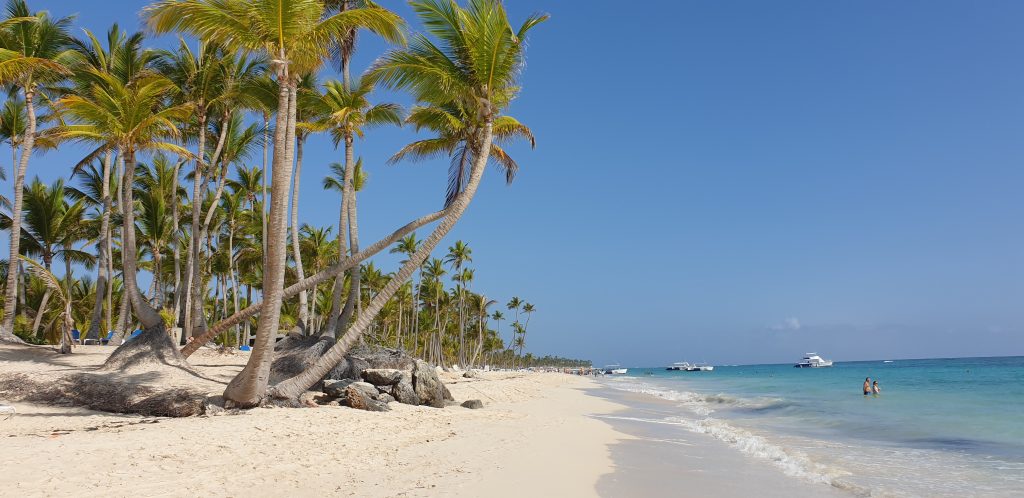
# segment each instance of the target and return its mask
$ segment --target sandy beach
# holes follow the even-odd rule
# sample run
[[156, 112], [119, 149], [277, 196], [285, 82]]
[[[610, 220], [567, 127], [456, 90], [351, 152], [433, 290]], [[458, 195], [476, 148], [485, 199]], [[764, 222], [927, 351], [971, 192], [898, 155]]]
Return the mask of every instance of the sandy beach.
[[[4, 445], [0, 465], [20, 471], [2, 473], [0, 487], [19, 496], [192, 496], [196, 495], [257, 496], [431, 496], [594, 495], [597, 479], [614, 470], [608, 446], [626, 436], [588, 415], [614, 412], [618, 405], [585, 393], [598, 388], [592, 380], [560, 374], [484, 373], [471, 380], [447, 374], [444, 379], [457, 400], [481, 399], [486, 408], [471, 410], [455, 406], [443, 409], [392, 404], [392, 412], [374, 413], [333, 406], [304, 409], [254, 409], [241, 414], [177, 419], [118, 415], [81, 409], [13, 403], [18, 414], [0, 423]], [[112, 348], [85, 345], [69, 356], [60, 356], [44, 348], [1, 346], [0, 372], [25, 372], [37, 378], [100, 364]], [[246, 357], [201, 350], [190, 361], [201, 375], [224, 381], [243, 366]]]
[[[836, 490], [784, 476], [766, 464], [743, 456], [715, 440], [694, 435], [675, 440], [625, 423], [631, 410], [643, 409], [651, 400], [623, 397], [593, 379], [554, 373], [483, 372], [470, 380], [454, 374], [441, 374], [457, 401], [480, 398], [486, 407], [474, 411], [456, 405], [441, 409], [392, 403], [392, 412], [375, 413], [334, 406], [311, 408], [262, 408], [231, 414], [182, 418], [145, 417], [15, 402], [16, 415], [0, 422], [4, 445], [0, 465], [20, 470], [0, 475], [0, 488], [21, 496], [192, 496], [196, 495], [261, 496], [648, 496], [669, 489], [684, 486], [696, 495], [721, 490], [725, 495], [745, 496], [767, 483], [775, 490], [790, 496], [808, 496]], [[59, 356], [46, 347], [0, 346], [0, 370], [6, 376], [20, 372], [39, 380], [98, 367], [112, 348], [97, 346], [78, 347], [73, 355]], [[191, 360], [197, 374], [162, 379], [133, 373], [138, 381], [151, 385], [174, 383], [207, 386], [213, 395], [242, 366], [247, 356], [201, 349]]]

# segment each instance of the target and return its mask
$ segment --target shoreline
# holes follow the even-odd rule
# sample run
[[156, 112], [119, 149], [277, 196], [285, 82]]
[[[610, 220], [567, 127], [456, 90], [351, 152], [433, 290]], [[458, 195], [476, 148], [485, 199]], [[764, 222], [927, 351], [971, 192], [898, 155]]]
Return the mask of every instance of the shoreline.
[[633, 437], [612, 445], [611, 450], [617, 471], [600, 477], [597, 487], [600, 496], [655, 496], [674, 490], [686, 489], [685, 496], [728, 496], [737, 497], [756, 496], [768, 498], [811, 497], [853, 497], [855, 493], [823, 483], [788, 475], [771, 460], [751, 456], [712, 435], [690, 431], [680, 425], [663, 421], [679, 410], [673, 402], [650, 395], [620, 390], [597, 382], [604, 388], [598, 394], [626, 408], [610, 415], [594, 415], [619, 431]]
[[[453, 373], [440, 374], [456, 400], [481, 399], [485, 407], [476, 411], [452, 405], [443, 409], [393, 404], [391, 411], [378, 413], [331, 406], [312, 408], [259, 408], [232, 415], [168, 418], [113, 414], [79, 408], [13, 403], [18, 414], [0, 422], [0, 435], [5, 445], [0, 465], [21, 470], [0, 476], [0, 489], [9, 489], [21, 496], [191, 496], [199, 494], [280, 496], [335, 495], [354, 496], [645, 496], [686, 491], [686, 495], [743, 496], [851, 496], [831, 487], [788, 476], [767, 461], [749, 456], [708, 435], [688, 432], [682, 427], [645, 421], [673, 412], [673, 403], [651, 396], [621, 391], [595, 379], [556, 373], [482, 372], [470, 380]], [[72, 356], [52, 355], [40, 348], [1, 346], [0, 370], [7, 374], [19, 372], [41, 378], [71, 371], [87, 371], [101, 363], [111, 349], [100, 346], [79, 347]], [[220, 389], [246, 361], [247, 355], [200, 350], [191, 362], [209, 389]]]

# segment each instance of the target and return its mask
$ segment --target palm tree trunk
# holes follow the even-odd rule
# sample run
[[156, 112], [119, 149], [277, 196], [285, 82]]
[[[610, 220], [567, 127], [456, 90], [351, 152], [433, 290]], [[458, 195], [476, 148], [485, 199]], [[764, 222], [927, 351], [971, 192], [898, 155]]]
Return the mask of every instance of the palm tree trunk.
[[[192, 260], [192, 278], [190, 282], [191, 305], [190, 336], [202, 335], [206, 327], [206, 321], [204, 311], [205, 290], [201, 270], [201, 266], [204, 256], [202, 242], [206, 236], [210, 221], [222, 194], [227, 173], [225, 164], [223, 173], [218, 180], [218, 185], [215, 197], [205, 218], [201, 225], [197, 222], [201, 209], [202, 201], [205, 196], [206, 165], [204, 163], [202, 190], [195, 190], [199, 185], [194, 185], [193, 213], [193, 224], [192, 229], [195, 253]], [[216, 165], [224, 146], [229, 128], [230, 112], [226, 110], [222, 116], [222, 124], [217, 144], [209, 162], [210, 167]], [[205, 128], [199, 131], [205, 136]], [[205, 151], [200, 148], [200, 154]]]
[[[354, 138], [352, 132], [346, 132], [345, 139], [345, 168], [343, 180], [343, 209], [346, 209], [345, 216], [348, 227], [350, 249], [351, 255], [358, 252], [358, 241], [356, 211], [354, 205], [356, 201], [356, 195], [354, 186], [355, 176], [354, 145]], [[361, 293], [361, 265], [356, 265], [350, 270], [349, 283], [349, 292], [335, 332], [336, 337], [343, 334], [354, 312]]]
[[135, 168], [135, 160], [134, 151], [129, 150], [123, 152], [126, 157], [125, 173], [123, 182], [129, 186], [124, 189], [125, 200], [123, 212], [124, 221], [123, 226], [123, 238], [122, 261], [125, 291], [129, 298], [136, 316], [146, 329], [153, 329], [162, 325], [163, 321], [159, 314], [146, 300], [139, 290], [137, 280], [137, 253], [135, 235], [133, 193], [134, 189], [130, 187], [133, 183]]
[[[296, 160], [294, 168], [291, 202], [291, 245], [296, 267], [297, 278], [301, 281], [305, 278], [299, 240], [298, 207], [300, 188], [300, 181], [305, 134], [298, 137], [295, 147]], [[309, 335], [309, 307], [307, 290], [299, 293], [298, 324], [304, 335]]]
[[[271, 395], [278, 398], [296, 399], [298, 395], [322, 379], [344, 356], [357, 341], [377, 314], [400, 287], [426, 259], [441, 240], [456, 224], [469, 205], [479, 185], [490, 153], [492, 137], [492, 124], [489, 118], [482, 133], [481, 146], [473, 164], [469, 181], [464, 191], [455, 198], [451, 204], [452, 209], [424, 242], [422, 247], [409, 259], [370, 302], [365, 312], [361, 313], [341, 338], [311, 366], [298, 375], [280, 383], [272, 388]], [[274, 315], [274, 323], [279, 318]]]
[[84, 337], [94, 337], [98, 339], [102, 338], [100, 330], [100, 323], [102, 319], [107, 287], [107, 281], [110, 277], [108, 273], [108, 265], [107, 260], [109, 256], [107, 252], [110, 227], [111, 202], [109, 189], [110, 171], [112, 166], [113, 154], [110, 150], [105, 155], [103, 165], [101, 194], [103, 203], [102, 210], [100, 233], [100, 239], [97, 245], [98, 258], [96, 288], [96, 296], [89, 327]]
[[[331, 335], [333, 337], [340, 335], [338, 324], [340, 317], [343, 312], [343, 302], [342, 304], [345, 277], [345, 273], [341, 272], [335, 277], [332, 298], [332, 305], [329, 318], [326, 326], [322, 333], [323, 336]], [[339, 213], [338, 232], [338, 251], [339, 259], [344, 259], [347, 253], [347, 246], [346, 239], [348, 230], [347, 225], [347, 197], [343, 188], [341, 205]]]
[[190, 245], [186, 260], [186, 275], [185, 280], [186, 288], [184, 302], [184, 330], [183, 334], [186, 339], [193, 336], [193, 300], [196, 299], [195, 292], [197, 286], [192, 283], [198, 274], [198, 263], [199, 241], [197, 234], [200, 221], [201, 199], [200, 195], [203, 182], [204, 166], [203, 159], [205, 152], [207, 118], [205, 112], [200, 112], [197, 117], [199, 130], [197, 152], [193, 175], [192, 208], [192, 215]]
[[42, 319], [47, 307], [49, 299], [52, 293], [51, 289], [48, 287], [44, 292], [43, 296], [35, 316], [32, 327], [32, 337], [38, 337], [38, 332]]
[[171, 192], [172, 224], [174, 276], [174, 298], [173, 313], [175, 318], [176, 326], [180, 318], [183, 294], [181, 286], [182, 282], [181, 273], [181, 264], [179, 242], [179, 210], [178, 187], [180, 168], [183, 162], [179, 160], [175, 166]]
[[164, 288], [162, 284], [161, 273], [161, 250], [159, 246], [154, 246], [153, 249], [153, 280], [155, 288], [154, 297], [154, 304], [157, 310], [162, 309], [164, 300], [163, 297]]
[[13, 330], [15, 310], [18, 295], [17, 278], [17, 264], [20, 253], [20, 245], [21, 223], [23, 204], [23, 187], [29, 159], [33, 151], [36, 131], [36, 117], [34, 103], [34, 91], [30, 88], [25, 88], [24, 92], [27, 120], [27, 125], [24, 136], [20, 159], [14, 181], [14, 202], [11, 213], [12, 223], [10, 233], [9, 269], [6, 283], [3, 320], [0, 324], [0, 341], [4, 341], [21, 343], [23, 341], [15, 335]]
[[[266, 394], [275, 341], [279, 326], [287, 253], [287, 227], [288, 199], [293, 161], [291, 147], [294, 143], [294, 135], [296, 112], [295, 108], [297, 81], [290, 76], [286, 63], [282, 62], [277, 75], [279, 87], [279, 107], [275, 139], [269, 227], [267, 234], [267, 261], [264, 269], [263, 298], [260, 321], [257, 330], [254, 349], [245, 367], [228, 385], [223, 396], [235, 405], [245, 407], [258, 405]], [[286, 60], [282, 53], [281, 60]]]
[[[233, 238], [235, 230], [235, 224], [233, 216], [229, 223], [228, 244], [229, 274], [231, 280], [232, 288], [234, 313], [239, 312], [239, 291], [238, 278], [235, 269], [235, 259], [233, 247]], [[235, 328], [236, 346], [239, 345], [239, 328], [236, 324]]]

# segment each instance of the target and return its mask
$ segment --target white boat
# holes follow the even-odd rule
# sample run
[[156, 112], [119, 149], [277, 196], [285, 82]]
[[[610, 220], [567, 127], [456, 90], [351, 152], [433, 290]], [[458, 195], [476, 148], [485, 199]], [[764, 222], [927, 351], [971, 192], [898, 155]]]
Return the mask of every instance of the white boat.
[[677, 362], [666, 368], [666, 370], [671, 371], [687, 371], [691, 372], [696, 371], [713, 371], [714, 367], [706, 364], [691, 364], [687, 362]]
[[622, 375], [627, 374], [628, 370], [627, 368], [623, 368], [617, 364], [607, 365], [604, 368], [604, 374], [609, 375]]
[[815, 353], [807, 353], [803, 359], [798, 363], [793, 366], [797, 368], [817, 368], [832, 367], [834, 363], [830, 360], [825, 360]]

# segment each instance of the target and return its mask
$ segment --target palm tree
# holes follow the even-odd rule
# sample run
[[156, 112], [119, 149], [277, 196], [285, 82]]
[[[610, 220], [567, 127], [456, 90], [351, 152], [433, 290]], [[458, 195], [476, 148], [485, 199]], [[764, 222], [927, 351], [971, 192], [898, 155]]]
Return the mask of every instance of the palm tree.
[[[73, 341], [71, 335], [71, 329], [75, 326], [72, 314], [72, 290], [70, 286], [70, 277], [66, 278], [66, 285], [62, 286], [57, 278], [45, 267], [37, 262], [23, 256], [19, 259], [27, 264], [27, 268], [30, 273], [45, 284], [46, 290], [45, 296], [53, 295], [63, 310], [61, 314], [62, 324], [61, 331], [60, 352], [65, 355], [71, 352]], [[38, 314], [42, 315], [42, 309]]]
[[[12, 234], [20, 234], [22, 210], [24, 178], [37, 136], [36, 96], [42, 90], [41, 86], [58, 81], [70, 72], [65, 65], [69, 57], [68, 45], [71, 40], [67, 32], [72, 18], [52, 19], [46, 12], [32, 13], [24, 0], [11, 0], [7, 8], [7, 17], [0, 26], [0, 84], [11, 85], [21, 92], [25, 104], [26, 122], [21, 140], [21, 155], [14, 176], [14, 196], [9, 257], [10, 262], [18, 261], [20, 237]], [[3, 319], [0, 323], [0, 341], [21, 341], [12, 333], [17, 296], [17, 271], [8, 271], [6, 284]]]
[[[90, 85], [97, 82], [90, 76], [95, 72], [111, 75], [126, 84], [149, 72], [156, 55], [155, 51], [142, 49], [143, 33], [137, 32], [129, 35], [115, 24], [107, 31], [106, 46], [89, 30], [84, 30], [85, 40], [73, 39], [71, 43], [72, 50], [71, 67], [74, 71], [71, 83], [73, 87], [65, 92], [88, 91]], [[89, 327], [85, 334], [87, 338], [99, 339], [99, 330], [105, 299], [112, 290], [111, 237], [110, 221], [113, 208], [110, 181], [114, 151], [107, 147], [102, 146], [77, 165], [72, 175], [78, 173], [96, 154], [103, 153], [101, 187], [97, 192], [101, 211], [99, 238], [97, 246], [98, 263], [95, 299]]]
[[[337, 336], [345, 326], [354, 311], [356, 301], [359, 297], [351, 290], [359, 287], [357, 279], [361, 272], [358, 265], [354, 265], [350, 272], [349, 278], [350, 286], [348, 297], [342, 307], [342, 302], [345, 278], [344, 273], [339, 273], [335, 278], [330, 315], [323, 335]], [[345, 180], [347, 169], [339, 163], [332, 163], [329, 167], [333, 174], [323, 179], [323, 189], [332, 190], [342, 193], [342, 199], [338, 225], [339, 231], [337, 242], [338, 253], [341, 257], [348, 251], [346, 241], [349, 237], [348, 222], [351, 212], [347, 209], [348, 203], [344, 194], [348, 189]], [[352, 197], [366, 185], [367, 177], [362, 167], [362, 160], [358, 159], [356, 163], [349, 182], [352, 186]]]
[[[417, 161], [434, 158], [440, 155], [447, 155], [451, 158], [450, 175], [453, 180], [450, 184], [446, 200], [448, 203], [462, 189], [469, 172], [468, 166], [473, 163], [475, 151], [479, 150], [478, 139], [478, 128], [473, 123], [471, 116], [457, 102], [443, 105], [415, 106], [406, 121], [415, 126], [416, 130], [426, 129], [437, 133], [437, 137], [420, 140], [407, 145], [392, 156], [388, 162], [393, 164], [406, 159]], [[530, 129], [511, 116], [495, 116], [492, 124], [494, 140], [490, 149], [490, 156], [504, 171], [507, 183], [511, 184], [518, 170], [518, 165], [504, 150], [499, 144], [506, 144], [517, 138], [526, 139], [535, 148], [535, 139]]]
[[478, 359], [483, 350], [485, 343], [484, 336], [487, 329], [488, 308], [498, 303], [496, 300], [490, 299], [483, 294], [476, 296], [476, 305], [478, 314], [477, 318], [478, 336], [477, 346], [475, 348], [470, 366], [475, 366]]
[[[422, 266], [418, 270], [420, 274], [419, 283], [414, 278], [414, 283], [410, 306], [410, 315], [411, 319], [410, 328], [410, 333], [417, 338], [419, 323], [419, 301], [421, 296]], [[422, 243], [417, 240], [415, 232], [413, 232], [399, 240], [397, 244], [389, 252], [393, 254], [398, 253], [405, 254], [408, 259], [401, 261], [403, 265], [416, 253]]]
[[[517, 31], [511, 27], [503, 6], [499, 0], [474, 0], [464, 9], [451, 0], [422, 0], [411, 3], [427, 30], [439, 40], [440, 47], [425, 35], [415, 35], [408, 48], [392, 49], [374, 64], [368, 77], [371, 82], [380, 82], [395, 89], [410, 90], [417, 101], [440, 105], [459, 103], [467, 109], [479, 139], [469, 142], [473, 159], [466, 182], [449, 176], [449, 183], [458, 182], [458, 193], [448, 202], [445, 216], [417, 252], [401, 268], [335, 344], [309, 368], [297, 376], [280, 383], [272, 391], [275, 396], [292, 399], [321, 379], [355, 343], [392, 296], [428, 256], [464, 213], [477, 189], [490, 155], [494, 120], [518, 92], [517, 78], [523, 62], [523, 50], [526, 34], [534, 26], [545, 20], [546, 16], [531, 16]], [[473, 54], [489, 54], [484, 58]]]
[[464, 329], [465, 324], [464, 315], [465, 302], [464, 297], [464, 288], [466, 283], [463, 279], [463, 265], [468, 262], [472, 262], [472, 250], [463, 241], [459, 240], [448, 249], [448, 253], [444, 261], [450, 265], [454, 273], [453, 279], [456, 281], [459, 304], [459, 364], [465, 366], [466, 360], [464, 353], [465, 346]]
[[[41, 258], [45, 268], [51, 271], [53, 259], [60, 258], [65, 261], [66, 272], [70, 273], [72, 263], [91, 264], [93, 260], [92, 256], [85, 252], [74, 248], [75, 244], [85, 238], [84, 220], [85, 202], [80, 200], [70, 204], [65, 200], [65, 187], [62, 179], [49, 186], [36, 179], [25, 190], [25, 223], [22, 228], [21, 245], [25, 254]], [[52, 291], [48, 287], [44, 294], [32, 327], [32, 335], [37, 334]]]
[[404, 41], [400, 17], [380, 7], [353, 9], [327, 16], [322, 2], [318, 0], [161, 0], [146, 9], [149, 26], [159, 33], [177, 30], [192, 34], [209, 43], [217, 43], [262, 55], [269, 60], [278, 84], [278, 124], [275, 128], [271, 203], [268, 229], [263, 301], [255, 348], [245, 368], [226, 388], [224, 398], [241, 406], [254, 406], [264, 397], [273, 355], [273, 345], [280, 322], [287, 249], [287, 233], [288, 195], [294, 157], [297, 88], [301, 76], [315, 71], [327, 57], [333, 40], [343, 37], [353, 28], [364, 27], [394, 42]]
[[[5, 101], [2, 109], [0, 109], [0, 140], [10, 145], [12, 157], [12, 169], [17, 163], [17, 153], [24, 137], [27, 119], [24, 102], [20, 99], [16, 97], [11, 97]], [[3, 169], [0, 169], [0, 179], [6, 179], [6, 174]]]
[[[357, 189], [353, 188], [357, 163], [354, 153], [354, 138], [362, 138], [365, 130], [371, 127], [389, 124], [402, 125], [401, 108], [396, 104], [389, 103], [371, 104], [368, 97], [375, 87], [370, 81], [359, 81], [353, 88], [348, 81], [344, 83], [332, 80], [325, 83], [324, 92], [313, 104], [321, 117], [313, 126], [318, 130], [330, 131], [335, 147], [340, 143], [344, 143], [344, 170], [341, 183], [343, 187], [339, 231], [339, 247], [342, 254], [346, 251], [344, 240], [346, 236], [351, 240], [350, 254], [356, 254], [359, 250], [358, 224], [356, 200]], [[350, 289], [348, 299], [337, 323], [333, 332], [339, 335], [346, 327], [359, 295]], [[358, 289], [360, 285], [359, 264], [351, 269], [350, 278], [352, 289]], [[336, 279], [335, 289], [344, 278], [340, 274]], [[331, 315], [337, 314], [337, 309]]]
[[[61, 138], [108, 145], [116, 148], [125, 162], [123, 211], [122, 264], [125, 289], [135, 314], [151, 337], [163, 333], [164, 321], [157, 312], [145, 299], [137, 285], [137, 255], [135, 235], [134, 182], [137, 152], [148, 150], [163, 150], [187, 157], [191, 154], [186, 149], [164, 140], [179, 138], [177, 122], [187, 117], [190, 111], [189, 106], [181, 104], [164, 105], [168, 96], [173, 96], [176, 90], [175, 84], [165, 77], [153, 75], [141, 76], [128, 85], [108, 74], [93, 72], [97, 80], [87, 92], [67, 96], [58, 101], [58, 108], [77, 123], [61, 127], [55, 134]], [[158, 344], [152, 341], [133, 341], [127, 344]], [[119, 356], [116, 351], [108, 360], [108, 364]]]
[[170, 205], [178, 200], [173, 189], [175, 185], [174, 178], [177, 167], [169, 162], [165, 156], [159, 154], [154, 157], [152, 169], [140, 165], [137, 172], [139, 178], [136, 182], [136, 187], [139, 191], [140, 211], [136, 230], [140, 235], [143, 244], [149, 251], [153, 259], [153, 285], [156, 290], [154, 296], [154, 305], [158, 310], [164, 307], [165, 282], [163, 276], [162, 255], [164, 250], [172, 241], [175, 235]]

